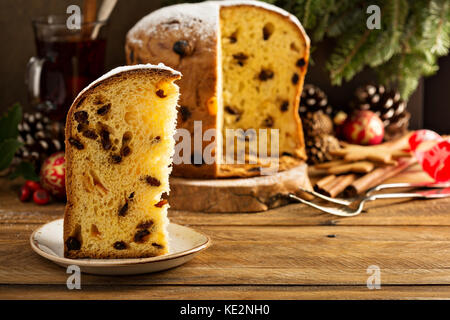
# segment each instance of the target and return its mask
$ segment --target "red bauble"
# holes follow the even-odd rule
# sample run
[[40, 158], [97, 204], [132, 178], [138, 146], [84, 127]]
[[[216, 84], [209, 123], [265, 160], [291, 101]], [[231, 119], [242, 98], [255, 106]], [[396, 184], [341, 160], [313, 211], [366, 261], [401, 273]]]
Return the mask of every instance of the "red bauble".
[[348, 118], [346, 120], [342, 128], [342, 135], [344, 139], [348, 142], [355, 144], [366, 145], [373, 145], [381, 143], [383, 141], [384, 133], [384, 127], [383, 123], [379, 117], [372, 111], [365, 110], [363, 111], [358, 111], [353, 114]]
[[66, 171], [65, 164], [64, 152], [59, 152], [52, 155], [46, 159], [41, 168], [40, 175], [40, 180], [43, 188], [50, 192], [54, 196], [57, 198], [64, 198], [66, 194], [65, 191], [65, 175]]

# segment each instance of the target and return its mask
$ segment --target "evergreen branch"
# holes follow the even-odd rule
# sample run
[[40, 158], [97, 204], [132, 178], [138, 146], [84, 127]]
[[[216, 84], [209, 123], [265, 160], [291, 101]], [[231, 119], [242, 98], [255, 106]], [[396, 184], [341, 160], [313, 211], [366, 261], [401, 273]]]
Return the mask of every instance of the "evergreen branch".
[[[336, 47], [327, 58], [326, 67], [329, 71], [330, 79], [333, 85], [340, 85], [343, 80], [349, 81], [366, 66], [370, 66], [377, 72], [380, 83], [399, 89], [403, 98], [407, 99], [417, 86], [420, 77], [432, 74], [438, 69], [437, 57], [448, 54], [450, 46], [450, 0], [268, 0], [262, 0], [282, 8], [297, 16], [307, 31], [312, 37], [312, 48], [326, 37], [333, 38]], [[369, 4], [378, 5], [382, 10], [381, 30], [366, 30], [366, 9]], [[163, 0], [164, 4], [186, 2], [200, 2], [204, 0]], [[311, 51], [311, 62], [315, 53]]]
[[321, 20], [318, 25], [318, 26], [315, 31], [313, 36], [313, 40], [316, 42], [318, 42], [322, 40], [325, 34], [325, 28], [328, 22], [330, 15], [328, 12]]
[[409, 52], [411, 49], [411, 47], [409, 43], [410, 40], [413, 36], [417, 29], [417, 24], [413, 23], [412, 22], [412, 26], [410, 25], [406, 28], [406, 32], [401, 40], [402, 53], [403, 52]]
[[[435, 37], [435, 45], [431, 48], [431, 52], [440, 55], [444, 55], [448, 53], [448, 44], [444, 39], [449, 35], [444, 33], [444, 29], [445, 17], [447, 14], [448, 6], [448, 2], [444, 2], [443, 7], [438, 10], [440, 14]], [[432, 4], [434, 3], [433, 1]]]
[[[341, 34], [345, 30], [347, 29], [360, 19], [363, 12], [362, 7], [363, 9], [365, 1], [358, 1], [352, 6], [345, 6], [345, 2], [340, 2], [341, 4], [340, 6], [338, 5], [337, 9], [343, 11], [338, 13], [338, 16], [331, 22], [327, 28], [325, 33], [330, 37], [335, 37]], [[357, 8], [355, 11], [355, 7]]]
[[382, 11], [384, 13], [382, 17], [383, 27], [381, 30], [376, 30], [378, 37], [377, 44], [372, 59], [368, 62], [368, 66], [375, 67], [389, 60], [397, 52], [401, 51], [400, 42], [400, 38], [403, 32], [405, 23], [408, 4], [407, 4], [406, 0], [390, 0], [383, 6]]
[[430, 75], [436, 72], [438, 67], [436, 61], [435, 56], [417, 52], [415, 53], [403, 53], [395, 55], [390, 61], [376, 69], [379, 78], [383, 83], [389, 87], [398, 89], [402, 97], [408, 97], [416, 88], [419, 82], [420, 75]]
[[309, 26], [309, 19], [310, 11], [311, 1], [313, 0], [307, 0], [304, 6], [303, 22], [305, 26], [305, 28], [308, 28]]
[[388, 2], [391, 3], [393, 8], [394, 14], [393, 13], [392, 25], [391, 29], [395, 31], [397, 28], [399, 24], [399, 19], [400, 14], [399, 11], [400, 7], [399, 2], [401, 0], [395, 0]]
[[342, 75], [341, 75], [343, 72], [348, 66], [352, 60], [354, 56], [358, 53], [358, 51], [363, 45], [367, 40], [372, 30], [367, 29], [353, 47], [349, 53], [345, 57], [344, 61], [336, 68], [331, 68], [330, 73], [331, 78], [333, 84], [340, 84], [342, 80]]

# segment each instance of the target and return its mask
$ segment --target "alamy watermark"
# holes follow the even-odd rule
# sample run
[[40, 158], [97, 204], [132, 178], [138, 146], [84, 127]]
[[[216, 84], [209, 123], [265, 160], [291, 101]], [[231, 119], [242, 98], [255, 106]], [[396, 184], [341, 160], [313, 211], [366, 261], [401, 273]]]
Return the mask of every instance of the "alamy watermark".
[[69, 5], [66, 10], [66, 13], [71, 15], [67, 18], [66, 23], [66, 25], [69, 30], [80, 30], [81, 28], [81, 10], [79, 6], [77, 5]]
[[[261, 164], [260, 174], [265, 175], [270, 175], [278, 171], [279, 165], [279, 129], [225, 129], [225, 138], [219, 130], [212, 128], [203, 131], [202, 125], [202, 121], [194, 121], [194, 126], [193, 135], [188, 129], [178, 128], [175, 137], [175, 153], [173, 159], [174, 165], [185, 164], [192, 164], [196, 165], [207, 164], [212, 164], [219, 160], [221, 164]], [[218, 146], [217, 141], [223, 141], [225, 147], [222, 151], [217, 150]], [[217, 152], [224, 152], [223, 156], [218, 159]]]
[[367, 268], [366, 272], [370, 275], [367, 280], [366, 284], [368, 289], [370, 290], [377, 289], [381, 289], [381, 270], [379, 266], [375, 265], [371, 265]]
[[369, 5], [367, 8], [366, 13], [371, 15], [366, 19], [366, 24], [367, 28], [371, 30], [376, 29], [381, 29], [381, 10], [379, 6], [377, 5]]
[[75, 289], [80, 290], [81, 288], [81, 271], [79, 266], [75, 265], [69, 265], [67, 268], [66, 272], [67, 274], [71, 274], [67, 279], [66, 284], [68, 289], [71, 290]]

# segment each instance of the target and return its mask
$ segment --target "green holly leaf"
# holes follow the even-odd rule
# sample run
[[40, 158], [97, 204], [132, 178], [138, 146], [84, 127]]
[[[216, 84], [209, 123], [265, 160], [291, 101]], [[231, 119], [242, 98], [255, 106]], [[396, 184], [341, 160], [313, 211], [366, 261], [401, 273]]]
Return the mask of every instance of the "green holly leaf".
[[11, 138], [0, 142], [0, 171], [5, 169], [8, 168], [16, 152], [22, 145], [16, 138]]
[[18, 125], [22, 118], [22, 108], [20, 104], [16, 102], [0, 119], [0, 142], [1, 142], [7, 139], [16, 139], [18, 135]]
[[36, 173], [35, 168], [32, 163], [26, 162], [21, 162], [15, 169], [12, 173], [9, 174], [9, 179], [11, 179], [12, 180], [21, 176], [25, 178], [26, 180], [39, 181], [39, 177]]

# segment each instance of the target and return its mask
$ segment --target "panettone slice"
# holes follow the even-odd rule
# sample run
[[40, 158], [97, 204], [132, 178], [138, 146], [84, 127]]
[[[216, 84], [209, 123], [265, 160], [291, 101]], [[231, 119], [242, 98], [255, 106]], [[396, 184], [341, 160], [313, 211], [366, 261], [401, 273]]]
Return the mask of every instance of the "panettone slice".
[[66, 125], [66, 176], [67, 202], [64, 219], [64, 256], [71, 258], [131, 258], [157, 256], [168, 252], [167, 217], [168, 204], [164, 197], [169, 191], [169, 177], [174, 149], [174, 136], [177, 112], [176, 107], [179, 94], [178, 87], [173, 82], [181, 77], [180, 73], [161, 65], [137, 65], [139, 66], [117, 68], [108, 73], [83, 90], [75, 100], [68, 113]]

